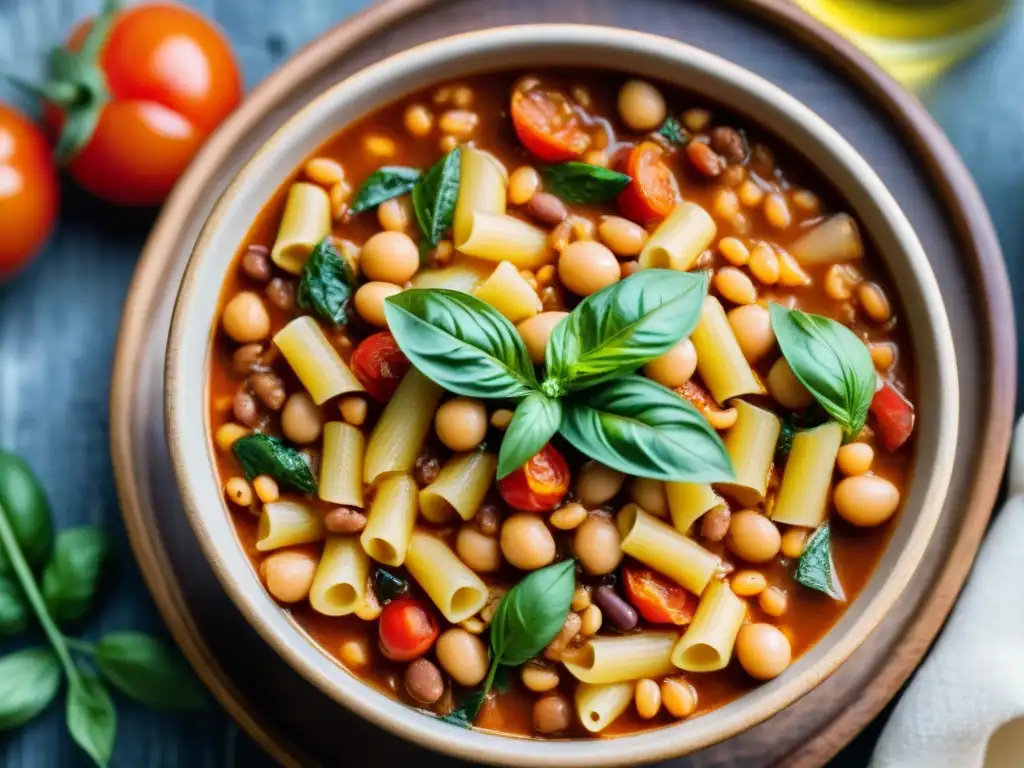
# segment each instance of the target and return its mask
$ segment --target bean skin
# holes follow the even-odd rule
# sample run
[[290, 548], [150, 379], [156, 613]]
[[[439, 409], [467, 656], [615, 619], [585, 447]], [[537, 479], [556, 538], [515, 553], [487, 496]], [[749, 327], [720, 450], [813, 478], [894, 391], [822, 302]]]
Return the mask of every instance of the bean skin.
[[594, 591], [593, 600], [602, 610], [606, 618], [620, 630], [625, 631], [633, 629], [638, 624], [638, 616], [636, 611], [609, 586], [601, 586]]
[[282, 379], [270, 372], [260, 372], [251, 376], [248, 381], [249, 387], [265, 406], [271, 410], [278, 411], [282, 408], [287, 398], [287, 394]]
[[330, 533], [347, 534], [353, 534], [361, 532], [366, 526], [367, 518], [365, 514], [354, 508], [341, 506], [328, 512], [324, 518], [324, 526]]
[[274, 277], [268, 284], [266, 290], [266, 294], [271, 303], [283, 311], [290, 311], [294, 308], [295, 302], [295, 282], [278, 277]]
[[263, 418], [260, 408], [252, 394], [243, 387], [236, 392], [233, 404], [233, 413], [236, 420], [241, 423], [249, 427], [256, 428], [262, 424]]
[[252, 279], [262, 283], [268, 282], [272, 276], [272, 268], [268, 249], [264, 246], [258, 245], [250, 245], [243, 256], [241, 266], [244, 273]]
[[257, 343], [249, 343], [238, 348], [233, 355], [232, 362], [235, 372], [242, 376], [247, 376], [261, 368], [261, 357], [263, 353], [263, 344]]
[[560, 199], [549, 193], [539, 192], [533, 195], [526, 206], [528, 214], [539, 222], [551, 226], [555, 226], [564, 220], [567, 215], [567, 210], [565, 205]]

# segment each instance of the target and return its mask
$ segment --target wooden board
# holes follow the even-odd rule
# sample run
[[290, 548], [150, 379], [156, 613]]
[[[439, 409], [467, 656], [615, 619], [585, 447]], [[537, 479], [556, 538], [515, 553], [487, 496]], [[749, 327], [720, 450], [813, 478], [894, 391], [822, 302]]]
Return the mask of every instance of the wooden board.
[[835, 126], [869, 161], [903, 206], [933, 263], [953, 324], [959, 365], [962, 421], [957, 465], [939, 527], [917, 576], [890, 615], [848, 663], [815, 691], [769, 721], [734, 739], [669, 764], [676, 766], [822, 766], [884, 707], [917, 665], [944, 620], [966, 576], [996, 497], [1010, 437], [1016, 370], [1013, 319], [1006, 273], [992, 225], [974, 186], [955, 153], [922, 107], [840, 38], [778, 0], [747, 0], [728, 4], [682, 0], [388, 0], [324, 35], [267, 80], [210, 142], [165, 207], [140, 262], [124, 312], [115, 365], [111, 409], [112, 450], [121, 502], [135, 553], [157, 603], [182, 649], [222, 704], [256, 740], [285, 765], [343, 765], [414, 758], [430, 766], [457, 764], [385, 735], [346, 712], [298, 676], [269, 650], [227, 598], [200, 552], [179, 505], [164, 439], [162, 401], [163, 358], [173, 294], [202, 220], [234, 171], [281, 122], [314, 94], [366, 64], [417, 43], [468, 30], [513, 23], [560, 22], [601, 23], [653, 32], [692, 43], [746, 66], [791, 92]]

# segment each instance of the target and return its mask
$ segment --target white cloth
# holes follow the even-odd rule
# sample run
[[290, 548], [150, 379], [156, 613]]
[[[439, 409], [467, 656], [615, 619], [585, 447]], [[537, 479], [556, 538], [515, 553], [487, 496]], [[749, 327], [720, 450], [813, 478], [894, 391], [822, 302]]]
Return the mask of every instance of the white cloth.
[[[1009, 466], [1008, 499], [992, 525], [962, 595], [937, 643], [900, 701], [884, 730], [869, 768], [1021, 768], [1024, 764], [1024, 545], [1024, 417], [1016, 426]], [[999, 734], [989, 750], [990, 739], [998, 730]]]

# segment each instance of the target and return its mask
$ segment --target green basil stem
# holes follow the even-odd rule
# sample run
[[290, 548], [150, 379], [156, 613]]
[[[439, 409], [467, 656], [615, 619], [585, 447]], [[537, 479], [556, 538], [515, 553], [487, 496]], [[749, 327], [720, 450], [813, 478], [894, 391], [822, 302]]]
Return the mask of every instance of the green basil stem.
[[63, 639], [66, 645], [71, 649], [90, 656], [95, 655], [97, 650], [96, 646], [94, 644], [65, 635], [64, 634]]

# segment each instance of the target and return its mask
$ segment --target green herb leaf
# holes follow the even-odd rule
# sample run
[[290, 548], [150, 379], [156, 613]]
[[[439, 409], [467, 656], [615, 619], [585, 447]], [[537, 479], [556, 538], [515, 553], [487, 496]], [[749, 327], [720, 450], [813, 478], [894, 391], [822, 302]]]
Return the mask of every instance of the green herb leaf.
[[732, 481], [735, 477], [733, 466], [723, 443], [706, 419], [688, 402], [672, 391], [643, 377], [634, 375], [620, 378], [568, 398], [560, 431], [575, 447], [588, 456], [610, 467], [631, 475], [662, 480], [707, 483]]
[[354, 292], [356, 281], [348, 260], [336, 250], [331, 237], [327, 236], [316, 245], [305, 263], [296, 295], [299, 306], [309, 311], [313, 311], [322, 318], [336, 325], [347, 325], [347, 306]]
[[13, 637], [23, 633], [29, 628], [30, 609], [20, 588], [16, 582], [7, 576], [0, 576], [0, 638]]
[[488, 398], [521, 398], [538, 388], [533, 365], [522, 339], [515, 327], [494, 308], [469, 294], [445, 289], [411, 289], [388, 298], [385, 304], [385, 313], [389, 328], [403, 352], [421, 373], [449, 391], [465, 396]]
[[542, 392], [533, 392], [520, 402], [502, 439], [500, 447], [497, 470], [497, 479], [501, 479], [523, 466], [528, 460], [542, 449], [557, 431], [562, 419], [562, 407], [560, 401], [550, 397]]
[[385, 604], [407, 593], [409, 589], [408, 582], [389, 571], [383, 568], [377, 568], [374, 573], [374, 591], [381, 604]]
[[565, 622], [575, 588], [575, 560], [568, 559], [530, 573], [506, 594], [495, 613], [489, 630], [494, 664], [518, 666], [539, 654], [558, 634]]
[[28, 648], [0, 658], [0, 731], [11, 730], [31, 721], [50, 705], [58, 693], [62, 677], [60, 664], [52, 649]]
[[109, 682], [126, 695], [152, 708], [167, 710], [195, 710], [207, 708], [207, 696], [191, 669], [175, 650], [147, 635], [135, 632], [119, 632], [104, 636], [96, 646], [95, 661], [101, 673]]
[[876, 374], [869, 352], [865, 344], [845, 326], [829, 318], [788, 309], [772, 303], [769, 307], [772, 326], [783, 354], [794, 374], [822, 406], [843, 428], [847, 438], [855, 437], [863, 428], [875, 390]]
[[375, 171], [366, 179], [357, 192], [350, 209], [353, 213], [357, 214], [375, 207], [388, 200], [411, 192], [422, 177], [422, 173], [417, 169], [398, 166], [383, 166]]
[[546, 189], [564, 201], [576, 203], [597, 203], [611, 200], [630, 183], [632, 177], [604, 167], [575, 161], [556, 165], [551, 165], [540, 168]]
[[845, 595], [836, 575], [830, 544], [830, 523], [824, 522], [811, 536], [798, 562], [794, 577], [797, 582], [811, 589], [819, 591], [839, 601], [845, 602]]
[[412, 200], [418, 222], [425, 239], [432, 245], [436, 245], [445, 233], [452, 225], [458, 194], [460, 179], [461, 150], [457, 147], [438, 161], [416, 185], [412, 191]]
[[61, 624], [80, 621], [90, 610], [112, 547], [112, 539], [100, 528], [94, 525], [62, 530], [57, 536], [53, 553], [43, 572], [42, 581], [42, 592], [47, 606], [54, 620]]
[[317, 492], [317, 484], [308, 465], [300, 452], [275, 437], [260, 433], [254, 433], [238, 439], [232, 447], [249, 481], [262, 474], [269, 475], [279, 482], [287, 485], [303, 493], [311, 494]]
[[[13, 454], [0, 451], [0, 506], [6, 514], [15, 537], [28, 563], [33, 570], [38, 571], [47, 561], [53, 544], [54, 532], [51, 509], [45, 493], [39, 480], [25, 461]], [[13, 570], [4, 550], [0, 546], [0, 574], [10, 574]]]
[[488, 691], [486, 687], [468, 692], [458, 707], [440, 718], [444, 722], [463, 728], [471, 728], [486, 698]]
[[684, 146], [690, 142], [690, 137], [677, 119], [669, 115], [657, 132], [672, 143]]
[[590, 387], [636, 369], [667, 351], [681, 339], [689, 335], [699, 320], [708, 286], [706, 273], [690, 273], [664, 269], [647, 269], [603, 289], [581, 301], [553, 330], [546, 351], [547, 376], [561, 382], [570, 390]]
[[788, 414], [782, 418], [780, 434], [776, 448], [776, 461], [785, 461], [792, 447], [792, 439], [798, 431], [819, 426], [829, 421], [829, 415], [819, 404], [814, 403], [801, 411]]
[[100, 679], [87, 669], [80, 667], [78, 677], [70, 681], [68, 690], [66, 715], [68, 728], [75, 742], [102, 768], [109, 764], [116, 735], [116, 712], [108, 691]]

